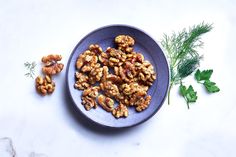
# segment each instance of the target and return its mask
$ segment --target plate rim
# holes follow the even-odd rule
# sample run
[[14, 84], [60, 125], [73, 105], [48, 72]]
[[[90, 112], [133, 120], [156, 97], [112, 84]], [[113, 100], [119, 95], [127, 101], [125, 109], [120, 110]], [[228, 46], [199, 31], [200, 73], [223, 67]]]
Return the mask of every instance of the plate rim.
[[[154, 116], [160, 109], [164, 103], [166, 99], [170, 84], [170, 68], [168, 60], [166, 55], [159, 45], [157, 41], [150, 35], [144, 31], [137, 27], [125, 24], [111, 24], [109, 25], [105, 25], [97, 28], [85, 35], [76, 45], [72, 51], [68, 59], [67, 64], [65, 76], [66, 78], [66, 88], [67, 88], [66, 92], [68, 92], [71, 100], [72, 100], [73, 104], [72, 104], [80, 113], [83, 116], [88, 120], [93, 123], [99, 126], [101, 126], [105, 128], [113, 128], [117, 129], [128, 128], [136, 126], [141, 124], [145, 122]], [[167, 87], [164, 96], [160, 104], [154, 112], [147, 117], [136, 123], [130, 125], [124, 126], [112, 126], [103, 124], [96, 121], [92, 119], [82, 112], [78, 106], [77, 105], [72, 96], [72, 94], [69, 87], [68, 73], [69, 73], [70, 64], [76, 50], [81, 43], [89, 36], [98, 31], [110, 27], [125, 27], [137, 30], [145, 34], [154, 41], [161, 50], [165, 60], [167, 66], [168, 72], [167, 78], [168, 76]]]

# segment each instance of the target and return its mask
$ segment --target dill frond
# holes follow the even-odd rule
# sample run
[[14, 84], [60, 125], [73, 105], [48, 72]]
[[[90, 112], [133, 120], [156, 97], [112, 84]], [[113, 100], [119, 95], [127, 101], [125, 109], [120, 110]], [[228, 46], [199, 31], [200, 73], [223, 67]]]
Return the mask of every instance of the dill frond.
[[33, 79], [35, 75], [35, 68], [37, 64], [35, 63], [37, 62], [30, 62], [32, 63], [28, 62], [25, 62], [24, 65], [27, 71], [28, 72], [24, 74], [26, 75], [24, 76], [29, 77]]

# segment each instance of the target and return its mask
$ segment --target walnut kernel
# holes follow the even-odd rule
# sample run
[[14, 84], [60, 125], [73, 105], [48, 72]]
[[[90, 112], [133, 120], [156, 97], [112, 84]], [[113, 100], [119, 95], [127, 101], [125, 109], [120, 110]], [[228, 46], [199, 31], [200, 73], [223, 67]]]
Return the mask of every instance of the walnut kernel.
[[36, 89], [38, 93], [44, 96], [47, 94], [49, 94], [53, 93], [53, 92], [55, 89], [55, 83], [54, 83], [49, 75], [46, 75], [44, 78], [40, 76], [38, 76], [35, 80], [36, 85]]
[[121, 104], [120, 104], [114, 109], [113, 109], [112, 113], [114, 117], [118, 118], [123, 117], [127, 117], [128, 115], [128, 109], [125, 105]]
[[56, 55], [56, 54], [54, 56], [53, 54], [46, 56], [42, 57], [41, 61], [46, 65], [42, 68], [43, 73], [47, 75], [54, 75], [61, 72], [63, 70], [64, 64], [60, 63], [57, 62], [60, 61], [61, 61], [62, 57], [61, 55]]

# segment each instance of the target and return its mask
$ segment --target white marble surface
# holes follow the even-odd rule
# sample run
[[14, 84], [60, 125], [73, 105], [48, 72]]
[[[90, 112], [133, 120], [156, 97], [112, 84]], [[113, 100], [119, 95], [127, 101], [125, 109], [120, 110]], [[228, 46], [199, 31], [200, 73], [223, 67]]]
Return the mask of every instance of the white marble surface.
[[[236, 157], [236, 127], [235, 70], [236, 64], [235, 60], [236, 54], [235, 48], [236, 34], [236, 0], [188, 1], [152, 0], [148, 1], [134, 0], [128, 1], [102, 0], [98, 1], [86, 0], [5, 0], [0, 0], [0, 52], [1, 56], [0, 97], [0, 137], [11, 137], [18, 157], [27, 157], [39, 153], [45, 154], [49, 157], [73, 157], [82, 156], [101, 157], [112, 156], [116, 157], [127, 156], [196, 157]], [[71, 102], [65, 94], [65, 69], [55, 80], [58, 87], [52, 96], [40, 97], [35, 92], [33, 80], [24, 76], [25, 70], [23, 65], [24, 61], [35, 61], [39, 64], [41, 56], [51, 53], [59, 53], [63, 55], [63, 61], [66, 65], [69, 56], [75, 46], [81, 38], [94, 29], [109, 24], [129, 24], [140, 28], [151, 34], [154, 39], [159, 40], [164, 32], [169, 33], [174, 30], [178, 31], [184, 27], [199, 23], [203, 21], [214, 23], [214, 29], [202, 38], [206, 46], [200, 51], [205, 55], [200, 68], [214, 68], [213, 79], [221, 87], [221, 92], [210, 95], [191, 78], [184, 82], [192, 83], [198, 92], [199, 99], [188, 111], [184, 101], [177, 93], [177, 86], [172, 90], [172, 104], [168, 106], [166, 101], [158, 114], [142, 125], [122, 131], [107, 131], [92, 127], [77, 118], [69, 107]], [[0, 156], [4, 157], [4, 149], [4, 145], [0, 152]], [[38, 65], [36, 70], [38, 75], [41, 67]]]

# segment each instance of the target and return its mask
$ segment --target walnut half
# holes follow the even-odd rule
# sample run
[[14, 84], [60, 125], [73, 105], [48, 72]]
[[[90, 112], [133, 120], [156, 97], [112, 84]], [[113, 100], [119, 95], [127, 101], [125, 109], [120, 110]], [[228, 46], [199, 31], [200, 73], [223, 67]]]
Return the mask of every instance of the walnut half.
[[135, 42], [133, 38], [128, 35], [119, 35], [115, 38], [115, 42], [118, 46], [118, 49], [123, 51], [124, 52], [131, 53], [133, 50], [133, 46]]
[[97, 105], [96, 98], [98, 94], [98, 92], [100, 89], [100, 87], [96, 86], [88, 88], [85, 90], [84, 91], [82, 95], [82, 106], [83, 104], [86, 110], [90, 110], [92, 108], [97, 108]]
[[113, 110], [114, 106], [114, 100], [101, 94], [101, 95], [98, 96], [98, 103], [102, 108], [108, 112], [111, 112]]
[[146, 109], [149, 105], [151, 100], [151, 96], [149, 95], [144, 99], [143, 97], [138, 100], [135, 104], [136, 106], [137, 104], [136, 111], [140, 112]]
[[60, 61], [61, 61], [62, 57], [61, 55], [54, 54], [50, 54], [50, 55], [42, 57], [41, 61], [46, 65], [42, 68], [43, 73], [47, 75], [54, 75], [61, 72], [63, 70], [64, 64], [60, 63], [57, 62]]
[[125, 105], [121, 104], [120, 104], [116, 107], [118, 108], [115, 108], [112, 112], [113, 116], [117, 118], [124, 117], [128, 117], [128, 109]]
[[36, 85], [36, 89], [38, 93], [44, 96], [47, 94], [49, 94], [53, 93], [53, 92], [55, 89], [55, 83], [54, 83], [49, 75], [46, 75], [44, 78], [40, 76], [38, 76], [35, 80]]

